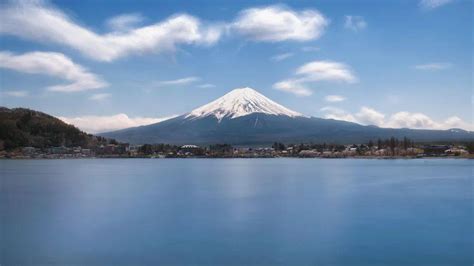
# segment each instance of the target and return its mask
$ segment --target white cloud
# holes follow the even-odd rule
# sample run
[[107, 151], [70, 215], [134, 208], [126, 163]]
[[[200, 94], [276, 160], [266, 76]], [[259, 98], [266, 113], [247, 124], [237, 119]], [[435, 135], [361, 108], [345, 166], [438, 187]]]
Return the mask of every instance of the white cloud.
[[383, 125], [384, 123], [385, 115], [371, 108], [367, 107], [363, 107], [362, 106], [359, 112], [355, 114], [355, 118], [356, 117], [358, 122], [365, 125]]
[[276, 62], [281, 61], [293, 56], [293, 53], [281, 53], [283, 54], [278, 54], [271, 57], [270, 60]]
[[107, 93], [100, 93], [98, 94], [94, 94], [89, 97], [90, 100], [99, 101], [101, 101], [111, 97], [111, 94]]
[[160, 22], [147, 26], [131, 29], [126, 32], [113, 32], [100, 34], [78, 24], [61, 11], [38, 1], [34, 2], [20, 2], [4, 5], [0, 10], [0, 33], [17, 36], [25, 39], [60, 44], [73, 48], [93, 59], [103, 61], [111, 61], [130, 54], [157, 53], [176, 50], [176, 46], [186, 44], [206, 45], [214, 43], [221, 37], [222, 27], [218, 25], [203, 25], [199, 19], [189, 15], [181, 14], [170, 17]]
[[429, 63], [427, 64], [422, 64], [414, 66], [415, 69], [420, 70], [432, 71], [441, 70], [447, 69], [452, 67], [452, 64], [450, 63]]
[[325, 101], [330, 102], [341, 102], [346, 100], [347, 99], [343, 96], [337, 95], [328, 95], [326, 96], [325, 97]]
[[386, 120], [386, 115], [371, 108], [367, 107], [361, 107], [359, 111], [354, 115], [342, 109], [329, 106], [321, 109], [320, 111], [323, 112], [325, 118], [341, 120], [358, 123], [364, 125], [373, 125], [386, 128], [401, 128], [424, 129], [435, 129], [444, 130], [454, 128], [461, 128], [467, 130], [474, 130], [474, 124], [467, 122], [456, 116], [450, 117], [443, 121], [436, 121], [425, 114], [421, 113], [413, 113], [404, 111], [393, 114]]
[[142, 22], [144, 18], [141, 14], [135, 13], [131, 13], [129, 14], [124, 14], [117, 16], [111, 18], [106, 21], [107, 26], [111, 29], [115, 31], [126, 31], [130, 30], [138, 24]]
[[474, 131], [474, 125], [473, 123], [469, 123], [464, 121], [460, 118], [456, 116], [452, 116], [447, 119], [442, 123], [441, 128], [447, 129], [454, 128], [460, 128]]
[[327, 106], [320, 109], [323, 113], [325, 113], [324, 117], [327, 119], [331, 119], [340, 120], [351, 122], [358, 123], [358, 122], [354, 116], [352, 114], [348, 113], [342, 109], [329, 106]]
[[200, 88], [212, 88], [217, 87], [213, 84], [207, 83], [205, 84], [201, 84], [196, 87]]
[[419, 3], [420, 7], [427, 10], [431, 10], [442, 6], [452, 2], [454, 0], [421, 0]]
[[296, 74], [302, 76], [305, 81], [341, 81], [351, 83], [358, 81], [348, 66], [342, 63], [331, 61], [314, 61], [304, 65], [297, 69]]
[[1, 94], [8, 96], [13, 97], [25, 97], [29, 96], [29, 95], [28, 91], [18, 90], [14, 90], [16, 91], [5, 91]]
[[399, 128], [433, 128], [437, 127], [435, 122], [431, 118], [424, 114], [420, 113], [399, 112], [392, 115], [389, 120], [387, 124], [388, 127]]
[[125, 114], [121, 113], [116, 115], [106, 116], [90, 116], [68, 117], [57, 117], [67, 123], [73, 125], [86, 132], [91, 133], [95, 133], [112, 131], [126, 128], [152, 124], [167, 120], [177, 116], [162, 117], [158, 118], [148, 117], [130, 117]]
[[140, 54], [170, 52], [176, 51], [180, 45], [213, 45], [226, 33], [239, 35], [251, 40], [274, 42], [291, 40], [296, 41], [306, 41], [318, 39], [322, 34], [329, 22], [323, 15], [316, 10], [309, 10], [295, 11], [289, 8], [276, 5], [243, 10], [235, 20], [227, 23], [214, 22], [210, 23], [203, 23], [199, 18], [186, 14], [176, 14], [153, 24], [137, 27], [137, 23], [142, 22], [143, 18], [138, 14], [124, 14], [110, 19], [105, 22], [113, 31], [100, 34], [76, 22], [60, 10], [41, 1], [20, 1], [2, 5], [0, 12], [0, 34], [13, 35], [24, 39], [57, 44], [66, 46], [76, 50], [92, 59], [109, 62], [133, 54]]
[[456, 116], [452, 116], [443, 121], [436, 121], [426, 115], [422, 113], [399, 112], [392, 115], [385, 125], [386, 127], [401, 128], [405, 127], [409, 128], [424, 129], [441, 129], [460, 128], [468, 130], [474, 130], [474, 124], [463, 121], [462, 119]]
[[187, 77], [173, 80], [159, 81], [157, 82], [158, 86], [176, 86], [185, 85], [196, 82], [200, 80], [200, 78], [198, 77], [190, 76], [192, 77]]
[[345, 22], [344, 27], [355, 32], [362, 30], [363, 30], [367, 27], [367, 23], [366, 22], [362, 16], [356, 16], [349, 15], [345, 16]]
[[252, 40], [259, 41], [276, 42], [289, 40], [298, 41], [305, 41], [317, 39], [323, 34], [325, 28], [329, 22], [321, 13], [316, 10], [309, 10], [295, 11], [287, 7], [276, 5], [271, 6], [247, 9], [242, 11], [237, 19], [230, 26], [231, 30], [234, 30], [238, 33]]
[[19, 55], [6, 51], [0, 51], [0, 68], [5, 68], [21, 72], [33, 74], [42, 74], [58, 78], [65, 79], [71, 82], [70, 84], [62, 84], [48, 87], [48, 90], [52, 91], [67, 92], [72, 92], [97, 89], [108, 86], [108, 84], [97, 76], [91, 73], [85, 68], [80, 65], [74, 63], [71, 59], [60, 53], [48, 52], [32, 52]]
[[308, 84], [321, 81], [328, 81], [352, 83], [357, 82], [357, 79], [350, 69], [350, 67], [342, 63], [330, 61], [312, 61], [298, 68], [295, 73], [295, 77], [275, 83], [273, 86], [276, 89], [282, 90], [296, 94], [296, 95], [305, 96], [311, 95], [311, 91], [308, 87]]
[[308, 88], [306, 87], [297, 80], [286, 80], [275, 83], [273, 86], [275, 89], [287, 92], [292, 93], [298, 96], [308, 96], [312, 94], [312, 91]]

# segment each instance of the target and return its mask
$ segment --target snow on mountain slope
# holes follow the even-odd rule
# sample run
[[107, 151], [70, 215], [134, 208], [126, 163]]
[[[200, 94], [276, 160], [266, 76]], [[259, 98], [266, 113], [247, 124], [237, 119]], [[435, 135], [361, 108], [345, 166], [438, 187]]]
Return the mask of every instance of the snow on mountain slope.
[[232, 90], [232, 91], [217, 99], [190, 112], [186, 117], [192, 119], [200, 118], [210, 116], [215, 116], [220, 121], [224, 118], [229, 118], [231, 119], [248, 115], [254, 113], [262, 113], [272, 115], [282, 115], [292, 117], [302, 117], [303, 115], [297, 112], [291, 110], [269, 99], [252, 88], [245, 87]]

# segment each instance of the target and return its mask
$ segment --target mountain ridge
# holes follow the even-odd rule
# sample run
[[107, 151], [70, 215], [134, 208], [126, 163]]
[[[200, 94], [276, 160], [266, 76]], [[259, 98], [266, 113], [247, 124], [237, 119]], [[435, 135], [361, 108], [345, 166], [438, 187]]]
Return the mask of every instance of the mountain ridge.
[[227, 143], [235, 145], [252, 145], [269, 144], [276, 141], [288, 143], [307, 142], [327, 142], [344, 144], [361, 143], [380, 138], [396, 137], [400, 138], [407, 137], [417, 141], [461, 141], [474, 139], [473, 132], [454, 130], [395, 129], [391, 128], [382, 128], [372, 125], [366, 126], [351, 122], [313, 117], [308, 117], [287, 108], [267, 98], [251, 88], [238, 88], [215, 100], [180, 116], [154, 124], [103, 133], [98, 135], [136, 144], [153, 143], [186, 144], [200, 144]]

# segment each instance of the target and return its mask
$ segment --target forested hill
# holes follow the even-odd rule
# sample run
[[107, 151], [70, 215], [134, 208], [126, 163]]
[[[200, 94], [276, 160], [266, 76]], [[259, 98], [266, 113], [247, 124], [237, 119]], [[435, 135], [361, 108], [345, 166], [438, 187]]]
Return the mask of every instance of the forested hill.
[[54, 117], [41, 112], [36, 111], [23, 108], [15, 108], [11, 109], [0, 106], [0, 150], [4, 149], [9, 150], [20, 147], [31, 146], [38, 148], [43, 148], [57, 146], [63, 146], [70, 147], [74, 146], [89, 147], [95, 144], [102, 139], [88, 134], [71, 125], [67, 124], [60, 120]]

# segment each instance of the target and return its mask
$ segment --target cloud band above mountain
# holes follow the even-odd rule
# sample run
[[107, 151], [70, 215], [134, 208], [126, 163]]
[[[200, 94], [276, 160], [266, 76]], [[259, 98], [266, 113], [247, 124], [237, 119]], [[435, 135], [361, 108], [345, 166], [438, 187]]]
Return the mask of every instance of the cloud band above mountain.
[[62, 11], [58, 9], [39, 1], [25, 1], [12, 4], [4, 4], [0, 10], [0, 34], [14, 35], [29, 40], [63, 45], [77, 50], [88, 57], [100, 61], [112, 61], [118, 58], [133, 54], [158, 53], [176, 50], [179, 45], [214, 45], [224, 34], [237, 35], [255, 41], [277, 42], [290, 40], [297, 41], [307, 41], [316, 39], [320, 37], [328, 23], [324, 16], [316, 10], [295, 11], [282, 6], [270, 6], [243, 10], [234, 21], [205, 23], [198, 18], [187, 14], [176, 14], [161, 21], [147, 26], [139, 27], [133, 27], [135, 23], [144, 20], [139, 14], [131, 14], [119, 16], [108, 20], [107, 23], [114, 31], [100, 34], [77, 23]]
[[96, 115], [87, 116], [65, 117], [63, 116], [57, 117], [66, 123], [71, 124], [88, 133], [97, 133], [110, 131], [139, 126], [147, 125], [160, 122], [174, 117], [176, 116], [160, 117], [130, 117], [125, 114], [121, 113], [116, 115], [104, 116], [94, 116]]
[[373, 125], [386, 128], [401, 128], [424, 129], [442, 129], [461, 128], [467, 130], [474, 130], [474, 124], [467, 122], [456, 116], [452, 116], [442, 121], [437, 121], [422, 113], [417, 113], [402, 111], [395, 113], [388, 117], [384, 114], [372, 108], [366, 107], [361, 107], [357, 113], [353, 114], [339, 108], [329, 106], [321, 108], [320, 110], [325, 118], [340, 120], [357, 123], [365, 125]]

